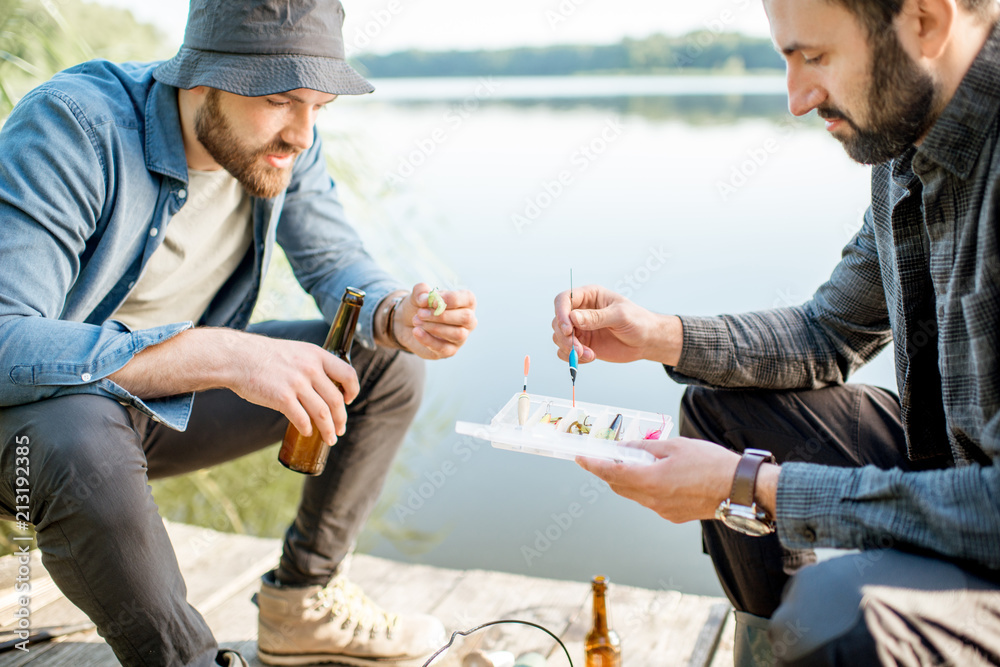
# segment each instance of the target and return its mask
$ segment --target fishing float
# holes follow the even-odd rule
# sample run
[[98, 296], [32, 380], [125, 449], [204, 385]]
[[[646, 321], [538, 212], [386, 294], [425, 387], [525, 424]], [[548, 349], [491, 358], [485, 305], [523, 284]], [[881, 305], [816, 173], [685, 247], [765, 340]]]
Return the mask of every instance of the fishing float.
[[524, 380], [523, 391], [518, 400], [518, 421], [520, 425], [524, 425], [528, 419], [530, 408], [530, 398], [526, 391], [527, 379], [529, 371], [530, 361], [530, 356], [526, 354], [524, 361]]
[[[569, 354], [569, 367], [572, 385], [572, 406], [575, 407], [575, 381], [577, 376], [578, 366], [578, 355], [575, 346], [575, 328], [571, 332], [571, 350]], [[570, 312], [573, 308], [573, 284], [572, 269], [570, 269], [570, 303], [571, 307]]]

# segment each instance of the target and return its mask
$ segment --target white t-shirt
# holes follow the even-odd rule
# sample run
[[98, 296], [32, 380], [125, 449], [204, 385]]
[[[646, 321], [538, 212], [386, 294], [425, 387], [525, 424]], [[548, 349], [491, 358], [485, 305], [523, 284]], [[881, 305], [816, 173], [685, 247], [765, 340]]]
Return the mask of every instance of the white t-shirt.
[[187, 320], [198, 321], [218, 291], [239, 265], [252, 244], [252, 227], [250, 219], [250, 198], [235, 178], [224, 169], [214, 171], [189, 170], [188, 200], [166, 226], [166, 237], [149, 259], [138, 282], [112, 317], [135, 329], [147, 328]]

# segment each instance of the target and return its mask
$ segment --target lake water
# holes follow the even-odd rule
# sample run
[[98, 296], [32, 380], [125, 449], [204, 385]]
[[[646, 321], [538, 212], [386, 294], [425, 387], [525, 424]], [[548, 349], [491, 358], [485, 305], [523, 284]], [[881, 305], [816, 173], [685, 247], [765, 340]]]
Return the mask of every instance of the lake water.
[[[617, 496], [572, 462], [508, 452], [454, 433], [454, 421], [486, 422], [522, 385], [522, 358], [532, 356], [529, 392], [568, 397], [570, 385], [566, 364], [557, 359], [551, 337], [552, 297], [568, 287], [571, 268], [577, 285], [603, 283], [655, 312], [717, 314], [801, 303], [829, 275], [843, 247], [859, 226], [868, 197], [868, 170], [851, 162], [814, 116], [796, 121], [786, 114], [781, 77], [577, 78], [377, 81], [375, 95], [339, 100], [322, 114], [321, 127], [332, 136], [331, 151], [352, 191], [342, 195], [372, 251], [402, 279], [472, 289], [478, 297], [479, 328], [456, 358], [429, 364], [426, 402], [360, 546], [377, 555], [450, 567], [491, 569], [582, 581], [599, 572], [620, 583], [721, 595], [708, 557], [701, 554], [698, 525], [672, 525], [640, 506]], [[580, 367], [576, 396], [581, 400], [677, 416], [681, 391], [655, 363], [617, 365], [600, 362]], [[885, 352], [857, 379], [892, 387], [891, 357]]]

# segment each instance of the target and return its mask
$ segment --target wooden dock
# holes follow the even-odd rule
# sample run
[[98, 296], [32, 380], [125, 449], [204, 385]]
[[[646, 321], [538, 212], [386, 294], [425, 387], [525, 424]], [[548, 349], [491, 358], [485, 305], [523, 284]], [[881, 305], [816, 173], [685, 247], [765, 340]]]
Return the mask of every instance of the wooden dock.
[[[567, 644], [575, 667], [583, 667], [583, 640], [590, 624], [589, 583], [559, 581], [481, 570], [456, 570], [408, 564], [360, 554], [354, 557], [350, 575], [376, 602], [393, 611], [430, 613], [439, 617], [451, 633], [504, 617], [526, 620], [546, 626]], [[732, 665], [732, 614], [728, 601], [718, 598], [615, 585], [610, 592], [611, 620], [623, 641], [623, 663], [628, 667], [718, 667]], [[189, 601], [202, 612], [222, 646], [240, 651], [252, 666], [262, 665], [256, 658], [256, 607], [250, 602], [261, 574], [275, 565], [280, 549], [280, 541], [225, 533], [169, 522], [167, 526], [187, 584]], [[46, 642], [30, 644], [28, 653], [15, 649], [0, 653], [0, 667], [105, 667], [119, 664], [110, 649], [91, 628]], [[550, 667], [567, 667], [566, 658], [556, 643], [542, 631], [524, 626], [507, 624], [488, 628], [466, 638], [459, 637], [451, 650], [435, 662], [434, 667], [459, 667], [462, 655], [476, 648], [521, 653], [534, 650], [549, 656]], [[45, 627], [86, 623], [88, 618], [60, 594], [33, 551], [31, 570], [31, 625], [34, 632]], [[12, 589], [17, 566], [12, 556], [0, 560], [0, 635], [16, 624], [17, 596]]]

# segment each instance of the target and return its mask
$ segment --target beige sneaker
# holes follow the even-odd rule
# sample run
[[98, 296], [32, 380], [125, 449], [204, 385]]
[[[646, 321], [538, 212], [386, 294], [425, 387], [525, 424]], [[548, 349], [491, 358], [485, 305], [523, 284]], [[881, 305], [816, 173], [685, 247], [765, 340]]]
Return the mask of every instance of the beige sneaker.
[[271, 665], [306, 665], [335, 662], [340, 664], [365, 667], [373, 665], [407, 667], [420, 667], [446, 640], [444, 627], [438, 619], [427, 615], [403, 616], [386, 612], [367, 597], [359, 587], [339, 573], [326, 587], [314, 586], [298, 588], [277, 586], [264, 577], [258, 597], [259, 615], [258, 656], [263, 663]]

